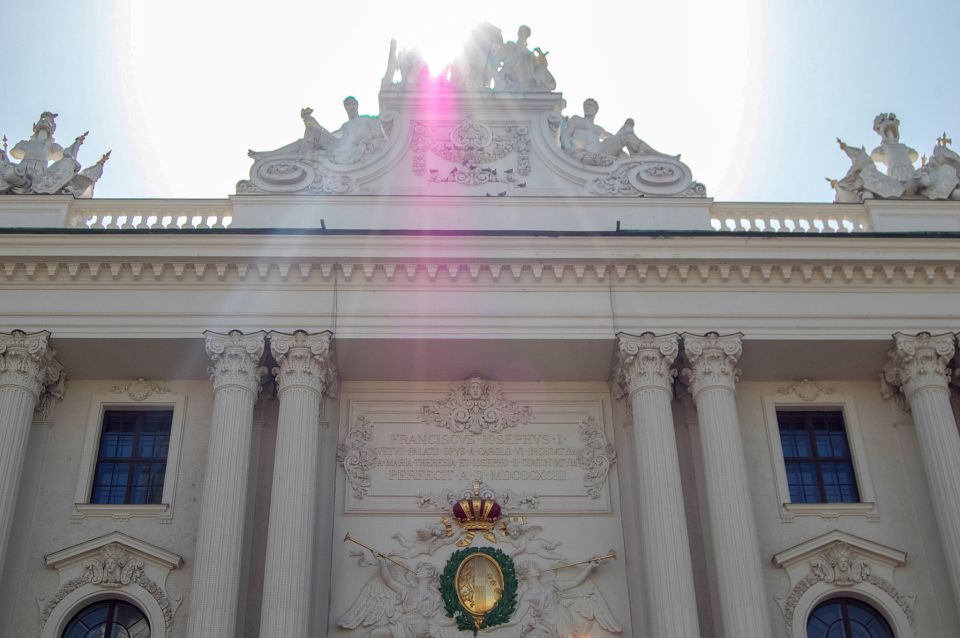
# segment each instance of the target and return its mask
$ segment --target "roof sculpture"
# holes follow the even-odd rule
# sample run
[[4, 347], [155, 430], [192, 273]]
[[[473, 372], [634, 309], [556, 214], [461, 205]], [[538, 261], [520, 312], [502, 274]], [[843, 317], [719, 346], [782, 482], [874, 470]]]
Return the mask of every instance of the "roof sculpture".
[[238, 194], [382, 195], [593, 196], [706, 197], [705, 186], [693, 180], [690, 169], [677, 156], [658, 152], [636, 135], [634, 119], [628, 119], [613, 133], [594, 121], [599, 105], [592, 97], [584, 103], [582, 115], [564, 115], [565, 102], [548, 67], [547, 54], [538, 47], [529, 49], [530, 27], [520, 26], [515, 41], [504, 42], [500, 29], [485, 22], [472, 30], [460, 55], [437, 76], [433, 76], [417, 50], [399, 50], [392, 40], [379, 96], [379, 116], [361, 115], [355, 97], [343, 100], [348, 120], [332, 132], [314, 120], [310, 107], [300, 110], [305, 132], [301, 138], [270, 152], [249, 151], [254, 162], [248, 179], [237, 183]]
[[[0, 153], [0, 194], [69, 194], [81, 198], [92, 197], [95, 184], [102, 174], [104, 164], [109, 158], [110, 152], [105, 153], [93, 166], [83, 169], [77, 159], [78, 152], [89, 132], [82, 133], [66, 149], [54, 141], [57, 114], [45, 110], [34, 125], [31, 138], [19, 141], [8, 153], [7, 138], [3, 136], [3, 144]], [[10, 161], [11, 156], [21, 162], [15, 163]]]
[[[875, 117], [873, 129], [881, 138], [881, 144], [868, 154], [865, 147], [855, 148], [837, 138], [838, 144], [851, 160], [851, 166], [846, 175], [838, 180], [827, 178], [836, 193], [835, 203], [860, 203], [867, 199], [893, 199], [960, 200], [960, 155], [948, 147], [952, 140], [944, 133], [938, 138], [930, 157], [922, 156], [920, 168], [915, 167], [919, 152], [900, 142], [899, 126], [900, 122], [895, 113], [881, 113]], [[878, 168], [878, 164], [885, 168], [884, 173]]]

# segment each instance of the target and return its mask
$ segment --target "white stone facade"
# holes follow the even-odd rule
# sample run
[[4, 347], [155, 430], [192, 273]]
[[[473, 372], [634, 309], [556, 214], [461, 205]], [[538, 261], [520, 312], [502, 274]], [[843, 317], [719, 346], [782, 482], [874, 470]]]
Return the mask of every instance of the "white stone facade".
[[[960, 318], [960, 202], [868, 199], [848, 204], [767, 205], [712, 202], [680, 159], [645, 146], [625, 123], [621, 148], [607, 145], [593, 105], [567, 120], [544, 54], [528, 50], [523, 27], [496, 69], [461, 64], [441, 103], [460, 95], [455, 116], [424, 119], [417, 63], [393, 46], [378, 119], [360, 115], [347, 100], [348, 122], [331, 134], [304, 109], [305, 137], [274, 151], [250, 154], [255, 163], [236, 195], [220, 200], [82, 200], [62, 195], [3, 195], [0, 202], [0, 636], [60, 636], [75, 614], [97, 600], [121, 600], [142, 610], [154, 636], [464, 636], [445, 615], [437, 579], [457, 547], [495, 547], [509, 555], [518, 569], [517, 608], [505, 624], [479, 632], [494, 638], [555, 635], [708, 638], [804, 636], [811, 611], [825, 600], [851, 597], [875, 608], [899, 638], [960, 636], [960, 444], [956, 355]], [[107, 412], [172, 413], [156, 503], [91, 503]], [[848, 502], [794, 502], [778, 413], [841, 415], [857, 492]], [[451, 505], [474, 495], [499, 502], [503, 526], [471, 529], [454, 519]]]

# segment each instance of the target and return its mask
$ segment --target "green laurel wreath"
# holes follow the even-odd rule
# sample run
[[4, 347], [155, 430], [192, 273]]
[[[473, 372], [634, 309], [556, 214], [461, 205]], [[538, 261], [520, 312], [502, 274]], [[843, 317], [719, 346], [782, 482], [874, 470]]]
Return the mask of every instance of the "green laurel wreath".
[[482, 628], [491, 627], [508, 622], [516, 608], [518, 582], [513, 560], [501, 550], [489, 547], [471, 547], [454, 552], [448, 560], [440, 579], [440, 592], [444, 602], [446, 615], [456, 619], [458, 629], [472, 632], [476, 637], [478, 629], [470, 612], [462, 605], [456, 592], [455, 580], [458, 568], [465, 558], [476, 553], [486, 554], [498, 563], [504, 578], [503, 592], [498, 604], [483, 616]]

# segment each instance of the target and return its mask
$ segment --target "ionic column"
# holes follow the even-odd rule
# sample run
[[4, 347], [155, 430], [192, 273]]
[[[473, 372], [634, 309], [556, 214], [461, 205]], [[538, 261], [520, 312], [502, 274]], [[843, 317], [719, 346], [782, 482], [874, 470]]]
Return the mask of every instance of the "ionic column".
[[894, 334], [895, 348], [888, 353], [889, 360], [883, 369], [883, 379], [902, 392], [913, 414], [925, 471], [956, 604], [960, 609], [960, 436], [951, 406], [948, 383], [950, 373], [948, 365], [955, 352], [955, 340], [952, 334], [933, 335], [923, 332], [915, 336], [899, 333]]
[[646, 613], [648, 621], [648, 635], [666, 638], [695, 638], [699, 636], [697, 608], [672, 411], [673, 383], [677, 371], [671, 368], [678, 353], [678, 335], [672, 334], [658, 337], [649, 332], [639, 336], [619, 334], [614, 379], [628, 396], [632, 408], [638, 478], [637, 493]]
[[697, 408], [714, 557], [725, 638], [770, 638], [771, 628], [761, 562], [760, 549], [751, 500], [735, 400], [735, 385], [740, 373], [737, 363], [742, 350], [740, 334], [721, 336], [712, 331], [705, 336], [683, 333], [684, 351], [688, 366], [682, 372], [690, 387]]
[[236, 635], [248, 477], [254, 407], [264, 369], [260, 367], [266, 335], [263, 331], [247, 335], [235, 330], [227, 334], [206, 332], [206, 350], [213, 363], [209, 370], [214, 387], [211, 429], [203, 489], [192, 584], [188, 626], [188, 635], [194, 638], [232, 638]]
[[55, 359], [56, 351], [48, 344], [50, 333], [45, 331], [28, 334], [18, 330], [8, 333], [0, 333], [0, 574], [3, 574], [4, 561], [11, 531], [21, 475], [34, 411], [42, 395], [48, 393], [55, 397], [61, 396], [64, 377], [63, 367]]
[[270, 332], [271, 350], [279, 366], [274, 370], [277, 377], [279, 406], [276, 447], [266, 556], [260, 638], [313, 635], [310, 622], [315, 514], [317, 494], [320, 433], [319, 429], [322, 395], [331, 389], [337, 377], [330, 350], [331, 333], [308, 334], [302, 330], [291, 334]]

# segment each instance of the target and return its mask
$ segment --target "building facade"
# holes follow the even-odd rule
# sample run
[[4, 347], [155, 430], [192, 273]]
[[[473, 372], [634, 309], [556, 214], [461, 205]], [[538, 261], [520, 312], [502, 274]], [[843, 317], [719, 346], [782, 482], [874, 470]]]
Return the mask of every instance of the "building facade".
[[[277, 150], [259, 153], [237, 194], [218, 201], [77, 199], [75, 189], [38, 194], [44, 166], [9, 178], [0, 209], [0, 636], [77, 636], [94, 627], [142, 636], [468, 636], [551, 636], [725, 637], [818, 636], [859, 626], [865, 636], [946, 637], [960, 634], [960, 442], [955, 357], [960, 326], [960, 212], [946, 139], [937, 161], [904, 177], [902, 165], [881, 175], [910, 185], [898, 191], [862, 163], [836, 184], [839, 204], [714, 203], [678, 157], [653, 150], [636, 136], [632, 119], [613, 134], [595, 124], [596, 102], [567, 118], [553, 76], [522, 30], [492, 66], [464, 64], [440, 84], [422, 75], [417, 58], [392, 50], [378, 117], [358, 115], [356, 100], [346, 99], [347, 122], [331, 133], [304, 111], [305, 136]], [[496, 558], [482, 564], [498, 585], [468, 580], [466, 557], [478, 552]], [[899, 144], [883, 115], [882, 144]], [[479, 29], [474, 44], [499, 35]]]

